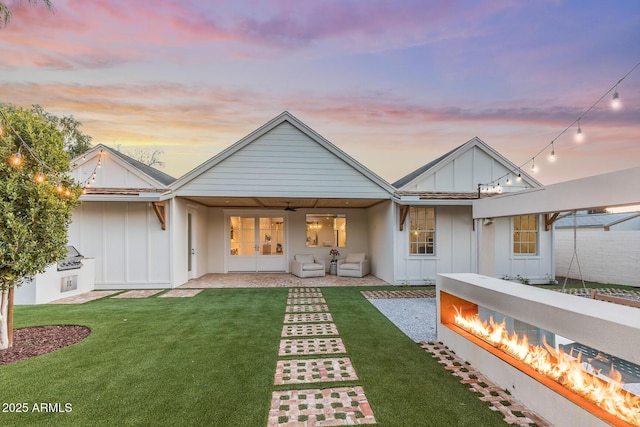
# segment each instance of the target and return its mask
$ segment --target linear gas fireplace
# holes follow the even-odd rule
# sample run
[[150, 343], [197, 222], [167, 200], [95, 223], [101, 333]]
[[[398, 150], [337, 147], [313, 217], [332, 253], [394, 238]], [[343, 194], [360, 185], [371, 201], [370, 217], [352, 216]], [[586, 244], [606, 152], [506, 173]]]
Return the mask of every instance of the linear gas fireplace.
[[492, 380], [549, 421], [557, 425], [596, 426], [640, 426], [640, 309], [570, 295], [473, 274], [452, 274], [437, 276], [438, 339]]

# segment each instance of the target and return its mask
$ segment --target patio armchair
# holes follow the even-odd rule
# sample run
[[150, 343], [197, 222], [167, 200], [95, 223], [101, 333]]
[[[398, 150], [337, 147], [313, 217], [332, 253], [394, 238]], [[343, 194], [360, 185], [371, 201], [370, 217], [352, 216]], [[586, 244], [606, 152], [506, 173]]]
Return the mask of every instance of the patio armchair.
[[346, 259], [338, 260], [337, 271], [337, 276], [356, 277], [363, 277], [370, 273], [370, 268], [369, 261], [365, 253], [353, 253], [347, 255]]
[[323, 260], [318, 260], [311, 254], [296, 254], [291, 263], [291, 273], [301, 278], [314, 277], [321, 277], [325, 276], [325, 264]]

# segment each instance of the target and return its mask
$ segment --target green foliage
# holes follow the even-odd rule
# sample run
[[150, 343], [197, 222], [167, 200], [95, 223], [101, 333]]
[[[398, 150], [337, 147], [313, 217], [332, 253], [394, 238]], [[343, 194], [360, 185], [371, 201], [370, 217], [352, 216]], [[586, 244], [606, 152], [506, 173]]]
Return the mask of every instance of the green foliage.
[[[0, 107], [8, 119], [10, 126], [20, 137], [16, 136], [4, 122], [0, 140], [0, 286], [9, 287], [44, 271], [47, 265], [54, 263], [64, 257], [68, 226], [71, 221], [71, 212], [80, 194], [80, 190], [66, 174], [69, 169], [70, 160], [64, 149], [63, 136], [53, 123], [29, 110], [5, 106]], [[23, 164], [17, 167], [11, 165], [8, 159], [20, 149], [23, 159]], [[48, 179], [42, 183], [36, 183], [33, 178], [42, 171]], [[33, 152], [46, 166], [42, 165], [25, 147], [20, 148], [21, 140], [29, 146]], [[56, 187], [61, 184], [70, 191], [69, 195], [61, 194]]]
[[77, 157], [89, 150], [91, 147], [91, 143], [92, 137], [83, 133], [80, 129], [81, 123], [72, 116], [64, 116], [60, 118], [47, 112], [40, 105], [36, 104], [32, 106], [31, 111], [35, 114], [42, 117], [56, 126], [63, 136], [64, 148], [72, 159], [73, 158]]
[[[0, 28], [7, 25], [10, 21], [12, 17], [12, 13], [8, 6], [7, 6], [6, 2], [0, 2]], [[29, 0], [29, 3], [33, 5], [37, 5], [37, 3], [41, 1], [45, 6], [51, 10], [53, 10], [53, 3], [49, 0]]]

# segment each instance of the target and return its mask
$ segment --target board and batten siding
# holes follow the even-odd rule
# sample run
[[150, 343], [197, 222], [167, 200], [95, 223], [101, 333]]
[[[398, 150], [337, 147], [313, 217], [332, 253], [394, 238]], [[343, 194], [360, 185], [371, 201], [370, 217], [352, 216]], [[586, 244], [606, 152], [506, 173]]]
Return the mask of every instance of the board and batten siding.
[[149, 183], [117, 162], [103, 154], [104, 157], [100, 168], [96, 168], [98, 157], [97, 155], [92, 158], [89, 158], [86, 162], [72, 170], [71, 174], [74, 179], [79, 182], [85, 182], [90, 179], [94, 171], [96, 172], [96, 181], [90, 185], [95, 188], [153, 188]]
[[474, 272], [476, 268], [475, 263], [475, 235], [472, 222], [470, 206], [435, 206], [436, 221], [435, 250], [434, 255], [409, 254], [409, 237], [410, 229], [407, 225], [408, 219], [403, 231], [396, 231], [396, 275], [395, 284], [409, 284], [416, 285], [434, 282], [437, 274], [468, 272]]
[[[511, 171], [494, 158], [478, 147], [472, 147], [431, 174], [427, 175], [423, 180], [415, 184], [415, 187], [408, 189], [420, 191], [457, 191], [462, 192], [477, 191], [479, 184], [492, 182], [493, 180], [505, 175]], [[507, 187], [504, 191], [508, 191]]]
[[334, 198], [389, 198], [389, 193], [327, 149], [303, 133], [286, 121], [279, 125], [184, 185], [177, 191], [178, 195], [204, 196], [211, 195], [219, 196], [290, 197]]
[[95, 289], [124, 289], [170, 287], [170, 232], [162, 230], [153, 210], [148, 203], [120, 202], [92, 202], [80, 204], [74, 211], [73, 220], [68, 229], [69, 242], [84, 256], [95, 259]]

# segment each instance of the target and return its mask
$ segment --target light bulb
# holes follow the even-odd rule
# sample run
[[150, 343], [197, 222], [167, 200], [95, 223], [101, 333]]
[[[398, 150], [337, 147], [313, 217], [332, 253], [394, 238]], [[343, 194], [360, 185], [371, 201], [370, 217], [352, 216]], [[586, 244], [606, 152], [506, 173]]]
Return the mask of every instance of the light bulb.
[[518, 173], [516, 180], [518, 182], [520, 182], [522, 180], [521, 173]]
[[552, 142], [551, 147], [551, 152], [549, 156], [549, 162], [553, 163], [554, 162], [557, 160], [555, 153], [555, 150]]
[[56, 187], [56, 189], [58, 193], [62, 193], [64, 189], [65, 188], [61, 185], [63, 184], [58, 183]]
[[510, 185], [511, 183], [510, 179], [508, 176], [506, 180], [506, 185]]
[[616, 89], [613, 95], [612, 102], [611, 100], [611, 105], [612, 109], [617, 110], [619, 110], [622, 106], [619, 94]]
[[39, 172], [34, 175], [34, 181], [39, 184], [44, 183], [46, 179], [46, 178], [43, 172]]
[[534, 161], [532, 158], [532, 162], [531, 171], [533, 173], [535, 173], [537, 169], [536, 170], [536, 166]]
[[584, 136], [581, 128], [579, 124], [578, 126], [575, 138], [576, 142], [580, 143], [583, 142], [584, 138]]
[[9, 162], [10, 160], [10, 164], [15, 167], [19, 167], [23, 163], [23, 159], [21, 154], [19, 150], [18, 152], [11, 156]]

